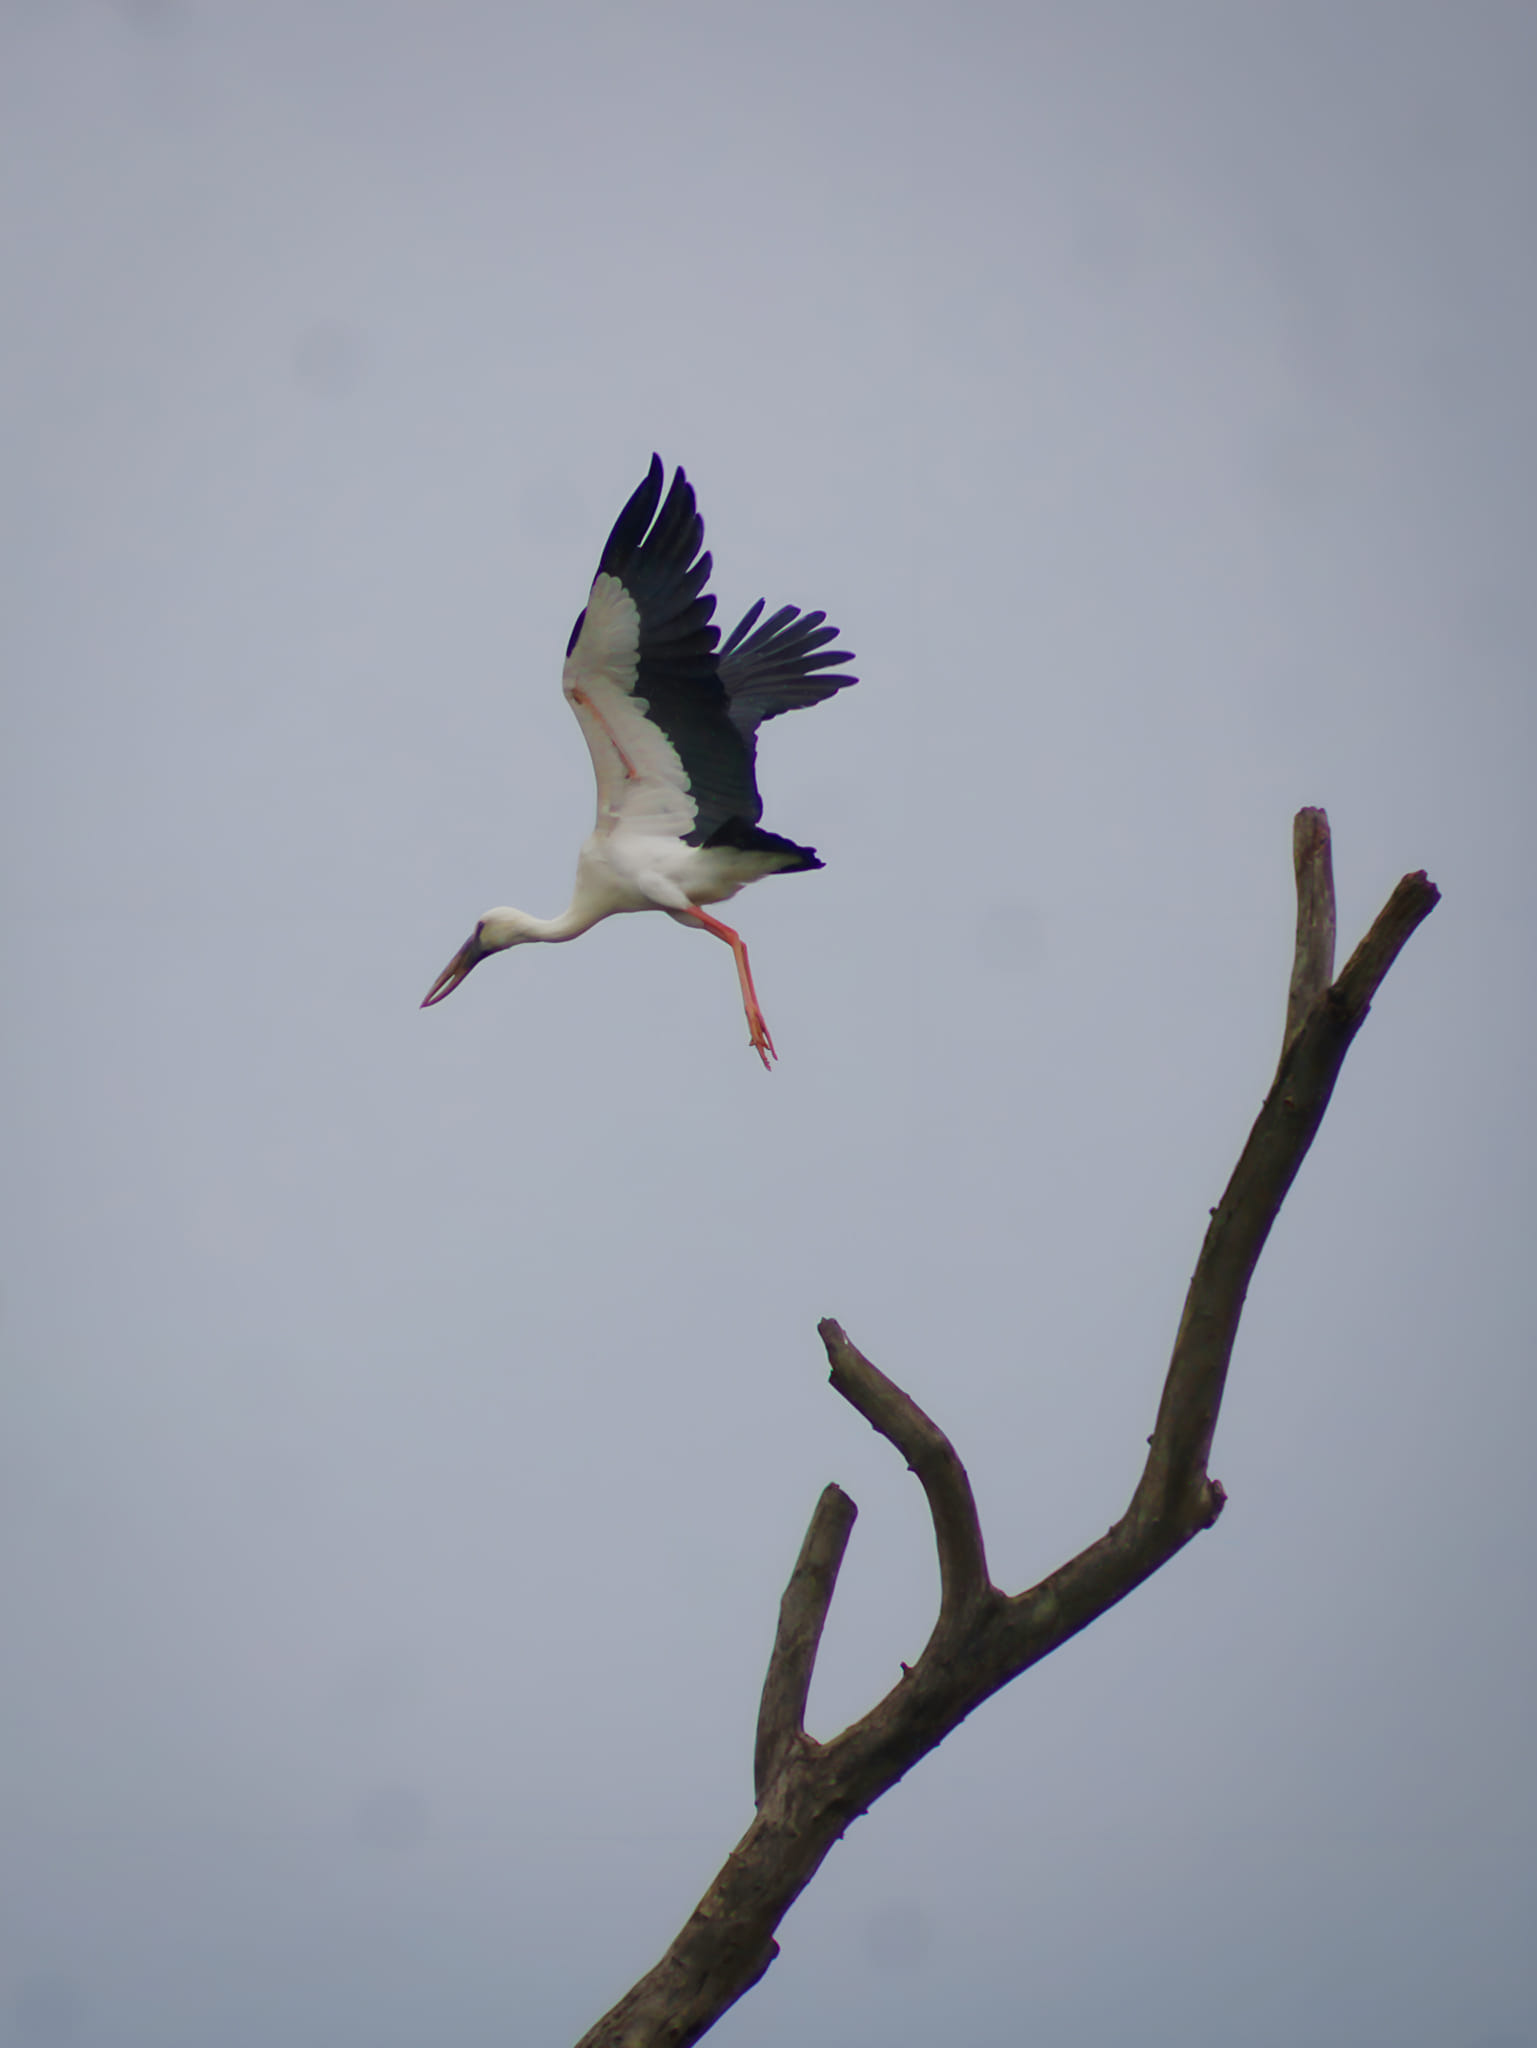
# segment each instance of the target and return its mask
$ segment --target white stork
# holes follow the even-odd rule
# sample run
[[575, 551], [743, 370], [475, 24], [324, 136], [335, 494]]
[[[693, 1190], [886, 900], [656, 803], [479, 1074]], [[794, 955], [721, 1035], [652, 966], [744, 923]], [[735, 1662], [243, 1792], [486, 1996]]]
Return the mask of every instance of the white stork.
[[758, 625], [764, 602], [755, 602], [721, 648], [712, 618], [716, 598], [703, 592], [711, 570], [693, 491], [680, 467], [663, 504], [664, 468], [654, 454], [647, 477], [628, 501], [609, 535], [588, 600], [568, 643], [562, 684], [591, 752], [597, 783], [597, 824], [579, 853], [573, 901], [561, 917], [545, 920], [508, 907], [491, 909], [431, 987], [421, 1007], [441, 1002], [486, 956], [525, 942], [565, 942], [615, 913], [660, 909], [727, 942], [733, 951], [752, 1045], [767, 1069], [775, 1056], [740, 934], [705, 910], [766, 875], [820, 868], [816, 851], [759, 828], [762, 808], [754, 773], [757, 728], [766, 718], [821, 701], [857, 679], [842, 670], [852, 654], [826, 645], [837, 637], [822, 613], [785, 607]]

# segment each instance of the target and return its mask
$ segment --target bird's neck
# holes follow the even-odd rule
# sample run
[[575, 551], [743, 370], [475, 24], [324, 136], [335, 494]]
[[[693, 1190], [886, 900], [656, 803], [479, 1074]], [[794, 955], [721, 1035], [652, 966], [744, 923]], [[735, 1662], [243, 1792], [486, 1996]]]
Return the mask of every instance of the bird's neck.
[[599, 920], [599, 916], [586, 911], [579, 903], [573, 902], [566, 911], [552, 919], [529, 919], [533, 937], [541, 941], [558, 943], [573, 939], [587, 931]]
[[578, 899], [564, 912], [555, 918], [540, 918], [525, 912], [510, 910], [500, 913], [491, 913], [484, 922], [503, 946], [527, 942], [559, 943], [575, 938], [592, 927], [603, 913], [592, 911]]
[[576, 938], [619, 909], [633, 907], [615, 892], [606, 869], [587, 858], [587, 849], [579, 861], [575, 887], [569, 907], [557, 917], [545, 919], [508, 907], [488, 913], [482, 924], [489, 944], [505, 946], [526, 942], [560, 943]]

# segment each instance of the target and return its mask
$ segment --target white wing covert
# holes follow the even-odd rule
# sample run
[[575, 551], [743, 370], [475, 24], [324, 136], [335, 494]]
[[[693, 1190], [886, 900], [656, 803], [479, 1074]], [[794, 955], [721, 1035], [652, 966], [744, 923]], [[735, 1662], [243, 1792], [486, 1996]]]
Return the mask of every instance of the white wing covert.
[[649, 713], [649, 703], [635, 689], [640, 670], [641, 618], [635, 602], [618, 579], [600, 571], [576, 629], [563, 670], [563, 689], [584, 734], [593, 763], [597, 787], [596, 829], [606, 836], [622, 821], [683, 838], [695, 822], [696, 808], [689, 792], [689, 778], [675, 747]]

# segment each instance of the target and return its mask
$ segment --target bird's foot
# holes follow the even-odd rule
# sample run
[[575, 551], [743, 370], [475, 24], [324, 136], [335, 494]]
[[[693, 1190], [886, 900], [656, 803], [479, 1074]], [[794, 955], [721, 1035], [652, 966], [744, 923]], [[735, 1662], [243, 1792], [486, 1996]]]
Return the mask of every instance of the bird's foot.
[[754, 1002], [746, 1011], [752, 1047], [756, 1051], [766, 1070], [771, 1071], [773, 1062], [778, 1057], [761, 1009]]

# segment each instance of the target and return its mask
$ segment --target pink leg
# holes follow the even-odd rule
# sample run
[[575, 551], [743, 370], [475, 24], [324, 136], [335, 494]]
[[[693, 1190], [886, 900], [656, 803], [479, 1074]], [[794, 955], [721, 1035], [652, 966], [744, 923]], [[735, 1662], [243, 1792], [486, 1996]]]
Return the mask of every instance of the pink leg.
[[777, 1055], [757, 998], [745, 944], [736, 931], [695, 905], [687, 914], [708, 931], [730, 945], [736, 964], [746, 1019], [748, 1023], [751, 1043], [768, 1071]]

